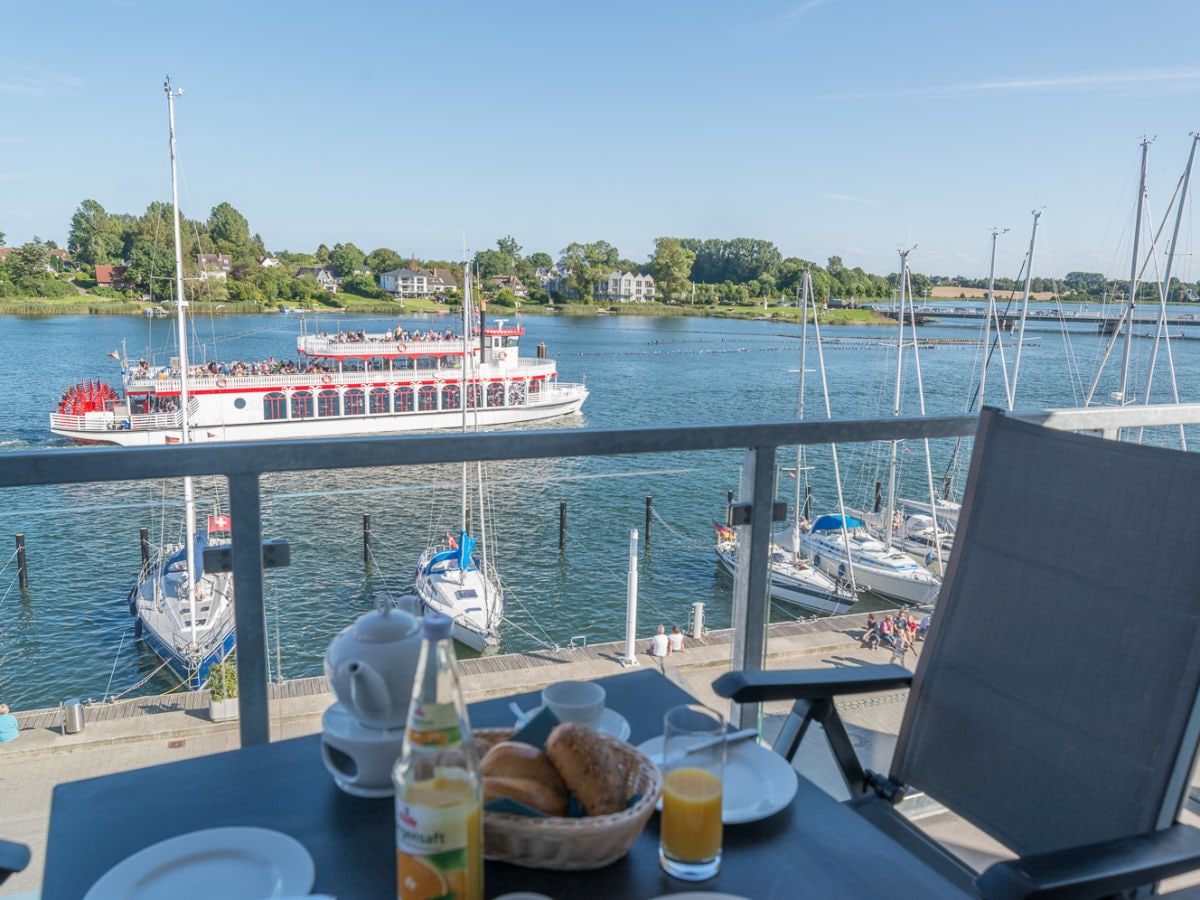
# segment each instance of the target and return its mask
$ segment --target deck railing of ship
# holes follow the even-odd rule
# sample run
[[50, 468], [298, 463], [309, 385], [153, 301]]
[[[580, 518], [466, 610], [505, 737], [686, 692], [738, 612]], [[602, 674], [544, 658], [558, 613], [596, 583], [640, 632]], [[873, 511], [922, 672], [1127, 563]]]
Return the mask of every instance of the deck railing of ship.
[[[626, 429], [539, 430], [190, 445], [165, 447], [46, 450], [5, 454], [0, 473], [0, 487], [121, 481], [202, 476], [228, 477], [238, 646], [241, 742], [244, 746], [269, 742], [267, 640], [263, 597], [262, 506], [261, 478], [265, 473], [447, 463], [744, 449], [741, 498], [751, 506], [747, 536], [749, 560], [735, 581], [733, 669], [755, 670], [764, 668], [769, 605], [768, 564], [776, 463], [780, 447], [968, 436], [975, 432], [976, 416], [957, 415], [768, 423], [688, 425]], [[1014, 412], [1014, 417], [1065, 430], [1091, 430], [1115, 438], [1119, 429], [1200, 424], [1200, 403]]]

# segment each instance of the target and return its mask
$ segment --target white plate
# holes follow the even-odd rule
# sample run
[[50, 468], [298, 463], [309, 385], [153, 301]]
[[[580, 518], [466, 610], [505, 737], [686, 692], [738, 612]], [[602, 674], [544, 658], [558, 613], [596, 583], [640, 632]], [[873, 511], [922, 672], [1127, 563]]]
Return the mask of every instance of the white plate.
[[[594, 730], [612, 735], [621, 740], [627, 740], [631, 732], [630, 724], [622, 715], [610, 708], [605, 708], [597, 724], [593, 726]], [[525, 722], [530, 721], [540, 713], [544, 707], [539, 705], [525, 714]]]
[[267, 829], [248, 827], [225, 827], [194, 832], [166, 840], [135, 853], [107, 872], [87, 893], [85, 900], [175, 900], [185, 897], [207, 896], [233, 900], [255, 900], [308, 893], [313, 885], [315, 874], [314, 862], [304, 846], [288, 835]]
[[[723, 781], [722, 820], [724, 824], [737, 824], [756, 821], [776, 813], [789, 805], [796, 792], [798, 783], [796, 773], [782, 756], [751, 741], [744, 740], [728, 746]], [[638, 749], [661, 768], [663, 749], [663, 736], [658, 736], [639, 745]]]

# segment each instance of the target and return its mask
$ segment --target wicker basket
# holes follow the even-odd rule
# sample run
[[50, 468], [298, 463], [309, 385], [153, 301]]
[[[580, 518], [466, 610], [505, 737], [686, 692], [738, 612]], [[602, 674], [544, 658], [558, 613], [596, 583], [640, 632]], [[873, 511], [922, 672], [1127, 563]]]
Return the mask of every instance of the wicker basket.
[[[642, 830], [656, 806], [661, 793], [661, 778], [658, 769], [645, 755], [629, 744], [606, 733], [597, 736], [611, 750], [625, 774], [628, 795], [640, 794], [638, 801], [623, 811], [615, 814], [585, 817], [539, 817], [484, 811], [484, 853], [487, 858], [532, 868], [559, 870], [587, 870], [601, 868], [625, 856]], [[490, 744], [512, 737], [512, 729], [476, 729], [475, 735]]]

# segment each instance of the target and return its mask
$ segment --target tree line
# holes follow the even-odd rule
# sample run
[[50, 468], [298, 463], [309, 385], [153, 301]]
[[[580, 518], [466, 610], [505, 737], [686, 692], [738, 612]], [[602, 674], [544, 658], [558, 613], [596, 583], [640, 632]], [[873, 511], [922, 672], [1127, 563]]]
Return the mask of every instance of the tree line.
[[[590, 303], [600, 282], [615, 270], [652, 275], [658, 300], [669, 303], [744, 304], [763, 301], [795, 302], [805, 270], [810, 270], [816, 299], [875, 301], [896, 297], [900, 273], [881, 275], [846, 266], [838, 255], [829, 257], [825, 264], [785, 255], [769, 240], [740, 237], [734, 239], [659, 237], [647, 262], [628, 260], [609, 241], [572, 242], [558, 252], [557, 260], [547, 252], [526, 252], [511, 234], [473, 255], [472, 265], [486, 293], [494, 276], [514, 276], [526, 287], [532, 303], [571, 299]], [[383, 246], [366, 253], [352, 243], [320, 244], [314, 252], [267, 251], [264, 240], [233, 205], [222, 201], [202, 220], [181, 216], [182, 257], [189, 290], [198, 290], [198, 254], [227, 254], [233, 266], [225, 283], [205, 284], [206, 295], [219, 301], [270, 306], [284, 301], [341, 305], [311, 277], [296, 277], [303, 267], [326, 266], [340, 280], [339, 291], [368, 298], [391, 299], [378, 286], [379, 275], [405, 266], [443, 270], [459, 280], [462, 264], [446, 260], [415, 260]], [[108, 212], [96, 200], [85, 199], [71, 217], [67, 246], [75, 284], [102, 295], [108, 290], [88, 283], [98, 265], [125, 265], [123, 290], [134, 295], [168, 300], [174, 285], [174, 240], [171, 204], [153, 201], [141, 215]], [[55, 242], [35, 239], [9, 253], [0, 267], [0, 296], [67, 296], [77, 289], [58, 275], [65, 263], [51, 252]], [[1032, 290], [1055, 292], [1066, 301], [1116, 299], [1125, 286], [1098, 273], [1071, 272], [1060, 283], [1048, 278], [1032, 278]], [[987, 287], [987, 279], [910, 274], [914, 298], [923, 299], [934, 286]], [[555, 297], [548, 294], [537, 274], [558, 264], [562, 278]], [[1197, 286], [1173, 279], [1168, 298], [1179, 302], [1195, 296]], [[501, 304], [512, 305], [517, 298], [508, 284], [490, 291]], [[997, 277], [996, 292], [1021, 291], [1024, 281]], [[1139, 300], [1157, 300], [1157, 286], [1150, 283], [1139, 288]], [[279, 259], [281, 267], [263, 267], [259, 262], [269, 256]]]

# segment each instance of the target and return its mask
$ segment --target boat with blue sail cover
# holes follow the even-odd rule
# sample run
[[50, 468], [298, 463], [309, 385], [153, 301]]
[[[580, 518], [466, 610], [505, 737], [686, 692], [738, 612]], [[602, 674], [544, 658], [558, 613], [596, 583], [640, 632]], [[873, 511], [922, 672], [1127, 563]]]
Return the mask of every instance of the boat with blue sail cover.
[[935, 601], [940, 585], [939, 579], [904, 552], [888, 547], [869, 532], [861, 519], [848, 515], [827, 514], [817, 518], [809, 529], [800, 533], [800, 542], [803, 549], [811, 558], [814, 566], [831, 575], [844, 578], [852, 565], [857, 584], [879, 594], [913, 604], [929, 603]]

